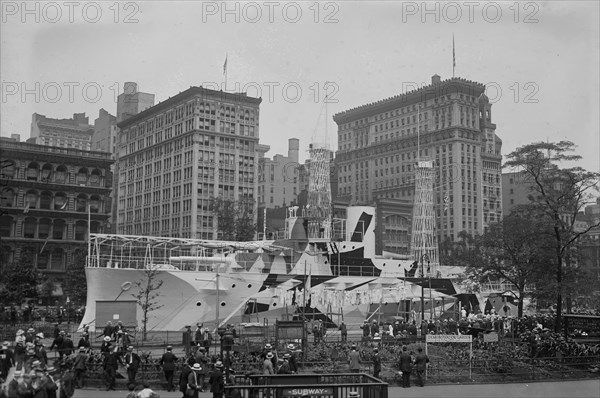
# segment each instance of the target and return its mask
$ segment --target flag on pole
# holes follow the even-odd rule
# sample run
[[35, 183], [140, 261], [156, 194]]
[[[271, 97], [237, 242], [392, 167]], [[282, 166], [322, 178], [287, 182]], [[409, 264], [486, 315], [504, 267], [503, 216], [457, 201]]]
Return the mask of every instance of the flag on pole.
[[27, 201], [26, 205], [23, 211], [23, 214], [25, 214], [29, 212], [30, 207], [30, 203], [31, 202]]
[[39, 254], [41, 255], [44, 250], [47, 243], [49, 239], [49, 236], [48, 236], [45, 241], [41, 249]]
[[223, 74], [225, 75], [227, 71], [227, 63], [228, 57], [226, 54], [226, 58], [223, 65]]
[[456, 65], [455, 54], [455, 48], [454, 33], [453, 35], [453, 78], [454, 76], [454, 70]]

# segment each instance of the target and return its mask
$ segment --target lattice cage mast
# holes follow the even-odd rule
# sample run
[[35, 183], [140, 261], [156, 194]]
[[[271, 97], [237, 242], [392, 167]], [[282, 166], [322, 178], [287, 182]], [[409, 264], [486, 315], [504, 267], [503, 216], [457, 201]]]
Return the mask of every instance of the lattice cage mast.
[[436, 231], [436, 218], [434, 208], [434, 196], [433, 191], [434, 175], [433, 162], [429, 160], [427, 161], [419, 161], [415, 170], [415, 191], [412, 221], [411, 250], [411, 255], [414, 260], [417, 261], [422, 270], [424, 276], [435, 276], [439, 269], [439, 250]]
[[309, 183], [308, 202], [306, 211], [308, 218], [308, 228], [309, 238], [316, 238], [331, 239], [332, 221], [330, 177], [330, 164], [331, 152], [325, 145], [311, 144], [310, 149]]

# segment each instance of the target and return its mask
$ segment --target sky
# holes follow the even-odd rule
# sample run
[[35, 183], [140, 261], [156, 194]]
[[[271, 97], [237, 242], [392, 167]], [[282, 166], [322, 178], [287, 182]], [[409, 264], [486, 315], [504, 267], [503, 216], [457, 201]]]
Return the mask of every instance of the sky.
[[[497, 133], [503, 141], [503, 155], [530, 142], [572, 140], [577, 146], [577, 153], [584, 158], [577, 164], [589, 170], [600, 171], [600, 77], [599, 1], [446, 2], [348, 1], [269, 2], [153, 1], [39, 2], [1, 1], [0, 64], [2, 87], [0, 110], [0, 135], [20, 134], [22, 142], [29, 137], [31, 116], [34, 112], [54, 118], [70, 118], [75, 113], [86, 112], [92, 125], [101, 107], [116, 115], [116, 98], [126, 81], [136, 81], [141, 91], [155, 94], [158, 103], [194, 85], [236, 91], [245, 90], [251, 96], [260, 96], [260, 142], [271, 146], [267, 156], [287, 153], [288, 138], [300, 138], [300, 159], [308, 158], [308, 145], [314, 136], [327, 136], [331, 147], [337, 149], [337, 126], [331, 117], [336, 113], [389, 97], [429, 84], [434, 73], [445, 79], [452, 77], [454, 36], [455, 76], [485, 84]], [[223, 71], [227, 59], [227, 86]]]

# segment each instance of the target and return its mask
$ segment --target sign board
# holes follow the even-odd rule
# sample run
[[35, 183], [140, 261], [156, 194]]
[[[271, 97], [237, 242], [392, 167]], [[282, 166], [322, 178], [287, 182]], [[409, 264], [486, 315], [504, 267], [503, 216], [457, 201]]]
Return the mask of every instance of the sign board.
[[118, 301], [96, 301], [96, 318], [95, 322], [96, 328], [102, 328], [109, 321], [113, 322], [116, 321], [121, 321], [125, 327], [137, 327], [137, 305], [136, 301], [124, 301], [120, 300]]
[[483, 334], [483, 339], [485, 343], [492, 342], [498, 342], [498, 333], [496, 332], [489, 332], [491, 333]]
[[283, 388], [283, 397], [290, 397], [323, 396], [329, 396], [333, 395], [333, 387], [326, 387], [318, 388], [320, 387], [306, 388], [299, 387], [297, 388]]
[[428, 334], [426, 337], [426, 343], [472, 343], [472, 335], [433, 335]]
[[583, 331], [587, 333], [591, 336], [600, 336], [600, 316], [577, 315], [567, 314], [563, 315], [565, 322], [565, 328], [567, 332], [573, 332], [577, 330]]

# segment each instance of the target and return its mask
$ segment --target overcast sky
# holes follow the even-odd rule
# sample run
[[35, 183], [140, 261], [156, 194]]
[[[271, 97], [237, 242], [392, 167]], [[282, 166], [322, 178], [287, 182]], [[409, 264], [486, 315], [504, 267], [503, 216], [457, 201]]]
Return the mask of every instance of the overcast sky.
[[[116, 96], [126, 81], [137, 81], [142, 92], [155, 93], [157, 103], [192, 86], [214, 87], [224, 82], [223, 65], [227, 55], [227, 90], [246, 88], [250, 96], [261, 95], [260, 142], [272, 146], [268, 156], [287, 153], [287, 138], [299, 137], [303, 159], [313, 134], [325, 132], [324, 115], [328, 115], [327, 129], [332, 148], [338, 147], [332, 114], [429, 84], [433, 73], [446, 79], [452, 76], [452, 35], [455, 39], [456, 76], [487, 84], [497, 134], [503, 139], [503, 155], [524, 144], [537, 141], [570, 139], [577, 144], [584, 168], [600, 171], [599, 80], [599, 1], [501, 2], [429, 2], [425, 11], [422, 2], [369, 1], [227, 3], [227, 11], [223, 2], [75, 2], [29, 3], [26, 11], [21, 2], [2, 1], [1, 66], [2, 83], [1, 136], [19, 133], [23, 141], [29, 137], [31, 116], [35, 112], [54, 118], [70, 118], [73, 113], [86, 112], [92, 125], [101, 107], [116, 114]], [[324, 108], [322, 101], [327, 93], [331, 102]]]

